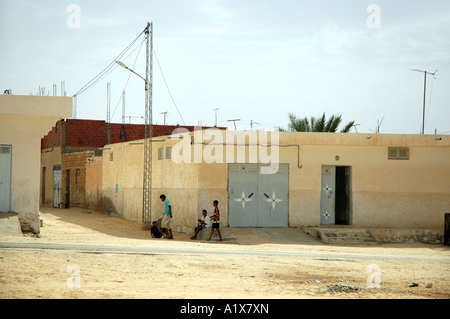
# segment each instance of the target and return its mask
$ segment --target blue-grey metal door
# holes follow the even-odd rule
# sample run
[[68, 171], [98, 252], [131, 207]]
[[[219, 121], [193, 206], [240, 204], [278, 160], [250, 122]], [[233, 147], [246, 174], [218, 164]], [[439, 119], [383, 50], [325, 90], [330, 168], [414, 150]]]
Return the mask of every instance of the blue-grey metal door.
[[289, 168], [288, 164], [279, 164], [279, 170], [274, 174], [261, 174], [261, 164], [229, 164], [229, 178], [228, 183], [229, 199], [228, 222], [230, 227], [288, 227], [288, 200], [289, 178]]
[[258, 174], [258, 227], [288, 227], [288, 203], [289, 181], [289, 164], [279, 164], [278, 171], [273, 174]]
[[9, 145], [0, 145], [0, 212], [9, 212], [11, 209], [11, 174], [12, 152], [12, 147]]
[[57, 169], [54, 168], [53, 175], [53, 207], [55, 207], [59, 208], [61, 203], [61, 174], [62, 176], [61, 168]]
[[229, 170], [229, 218], [228, 222], [230, 227], [252, 227], [257, 225], [257, 178], [258, 168], [257, 164], [229, 164], [228, 168]]
[[320, 215], [320, 224], [325, 225], [335, 224], [335, 170], [335, 166], [327, 165], [322, 165], [321, 190]]

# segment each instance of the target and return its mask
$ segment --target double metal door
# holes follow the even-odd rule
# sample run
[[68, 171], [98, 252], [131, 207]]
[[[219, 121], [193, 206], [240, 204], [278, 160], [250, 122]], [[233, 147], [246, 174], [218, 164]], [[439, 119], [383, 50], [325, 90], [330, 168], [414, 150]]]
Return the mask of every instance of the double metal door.
[[261, 164], [251, 164], [229, 164], [228, 168], [229, 174], [229, 183], [228, 187], [229, 203], [229, 223], [230, 227], [288, 227], [288, 201], [289, 179], [289, 164], [279, 164], [279, 168], [277, 172], [273, 174], [260, 174]]

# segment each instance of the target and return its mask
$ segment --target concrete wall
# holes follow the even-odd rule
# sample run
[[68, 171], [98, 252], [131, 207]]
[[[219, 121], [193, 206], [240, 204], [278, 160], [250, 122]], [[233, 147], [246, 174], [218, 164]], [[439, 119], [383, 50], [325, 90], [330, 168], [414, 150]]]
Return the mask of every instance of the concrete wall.
[[[321, 165], [351, 166], [351, 225], [356, 227], [419, 228], [443, 228], [444, 213], [450, 211], [450, 137], [429, 135], [348, 134], [330, 133], [298, 133], [280, 132], [278, 144], [279, 163], [289, 163], [290, 170], [289, 183], [289, 226], [320, 226]], [[202, 156], [214, 153], [212, 139], [203, 140], [203, 144], [185, 144], [191, 151], [185, 162], [175, 163], [174, 159], [182, 141], [165, 138], [164, 142], [153, 142], [153, 219], [161, 215], [162, 206], [159, 200], [160, 193], [165, 193], [173, 205], [175, 216], [174, 222], [181, 227], [194, 227], [202, 209], [212, 210], [212, 200], [219, 200], [223, 225], [227, 225], [228, 183], [227, 152], [217, 155], [218, 163], [207, 164]], [[142, 196], [143, 146], [120, 144], [110, 145], [114, 158], [114, 163], [110, 161], [106, 151], [103, 160], [103, 193], [119, 215], [129, 219], [140, 221], [142, 217]], [[409, 160], [388, 160], [388, 150], [390, 146], [409, 148]], [[172, 159], [158, 159], [158, 148], [164, 148], [164, 155], [168, 147], [173, 147]], [[245, 146], [245, 161], [260, 151], [261, 145], [249, 151], [249, 146]], [[228, 142], [224, 134], [222, 140], [216, 139], [217, 145]], [[243, 162], [236, 159], [237, 146], [233, 146], [234, 161]], [[196, 163], [196, 146], [201, 159]], [[257, 162], [262, 159], [256, 155]], [[115, 193], [115, 185], [119, 186]], [[218, 145], [216, 151], [220, 153]]]
[[22, 230], [39, 233], [39, 195], [41, 190], [40, 185], [40, 155], [41, 139], [55, 124], [58, 120], [64, 117], [70, 117], [72, 112], [72, 98], [63, 97], [24, 96], [16, 95], [0, 95], [0, 144], [12, 145], [12, 166], [11, 189], [11, 211], [17, 212]]
[[103, 161], [101, 156], [95, 156], [93, 157], [89, 157], [86, 164], [86, 197], [85, 208], [96, 211], [102, 211], [102, 165]]
[[142, 222], [143, 174], [143, 145], [131, 145], [127, 142], [123, 143], [119, 143], [105, 146], [110, 149], [103, 150], [102, 177], [102, 200], [103, 212], [108, 214], [123, 217], [121, 218]]

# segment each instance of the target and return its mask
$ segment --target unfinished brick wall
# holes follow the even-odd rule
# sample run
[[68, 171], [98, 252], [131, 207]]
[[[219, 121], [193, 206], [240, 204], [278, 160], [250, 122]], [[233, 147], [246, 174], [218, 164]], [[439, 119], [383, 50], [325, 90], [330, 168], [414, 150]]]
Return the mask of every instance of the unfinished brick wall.
[[61, 120], [59, 120], [56, 124], [52, 129], [52, 130], [47, 133], [41, 140], [41, 150], [52, 149], [50, 148], [56, 147], [60, 147], [62, 142], [62, 138], [63, 124]]
[[65, 126], [65, 146], [84, 147], [103, 147], [107, 142], [107, 136], [106, 125], [105, 121], [89, 120], [85, 120], [67, 119]]
[[84, 152], [76, 152], [63, 154], [62, 163], [61, 197], [62, 206], [67, 208], [70, 207], [81, 207], [86, 208], [86, 167], [89, 159], [94, 157], [94, 152], [90, 151], [86, 151]]
[[[58, 121], [51, 131], [41, 139], [41, 150], [48, 149], [54, 147], [74, 147], [99, 148], [103, 147], [107, 144], [108, 124], [102, 120], [67, 119]], [[144, 138], [144, 130], [145, 126], [141, 124], [124, 124], [125, 130], [125, 138], [121, 138], [122, 124], [116, 123], [110, 123], [110, 144], [128, 141], [140, 140]], [[173, 134], [176, 129], [184, 128], [190, 131], [194, 130], [195, 126], [161, 125], [153, 125], [153, 136], [155, 137]], [[223, 127], [217, 127], [220, 129], [227, 129]], [[204, 130], [211, 127], [203, 127]]]

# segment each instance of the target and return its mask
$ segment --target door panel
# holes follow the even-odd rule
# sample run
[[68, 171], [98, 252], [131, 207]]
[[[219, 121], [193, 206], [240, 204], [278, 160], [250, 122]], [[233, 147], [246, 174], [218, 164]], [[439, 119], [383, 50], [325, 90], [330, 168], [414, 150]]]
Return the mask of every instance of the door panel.
[[251, 227], [257, 225], [257, 171], [257, 164], [229, 164], [229, 227]]
[[279, 164], [279, 168], [276, 174], [260, 174], [258, 181], [258, 227], [288, 227], [288, 201], [289, 179], [289, 168], [288, 164]]
[[61, 170], [54, 170], [53, 173], [53, 190], [54, 188], [53, 197], [53, 207], [59, 207], [59, 206], [61, 203]]
[[321, 193], [320, 214], [320, 221], [322, 225], [326, 225], [335, 224], [335, 166], [323, 165], [322, 168]]
[[11, 173], [12, 151], [12, 147], [9, 145], [0, 145], [0, 212], [9, 212], [11, 208]]

